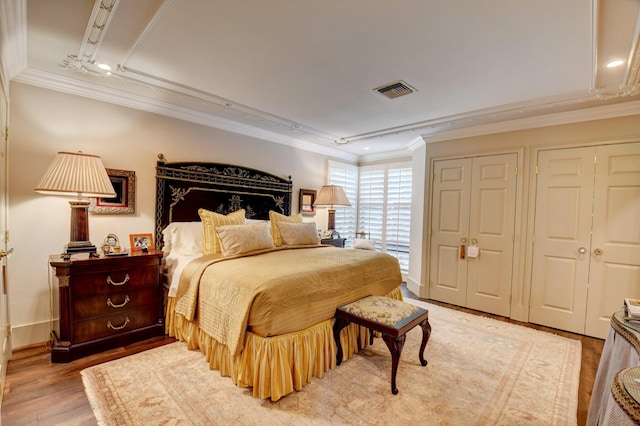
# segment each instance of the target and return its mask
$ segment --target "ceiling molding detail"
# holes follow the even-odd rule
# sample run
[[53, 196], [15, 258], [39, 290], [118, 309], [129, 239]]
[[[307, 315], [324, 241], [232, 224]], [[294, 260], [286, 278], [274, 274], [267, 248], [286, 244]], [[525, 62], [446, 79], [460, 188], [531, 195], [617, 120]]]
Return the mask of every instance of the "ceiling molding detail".
[[561, 125], [596, 120], [636, 115], [640, 115], [640, 100], [569, 111], [544, 115], [544, 116], [531, 117], [456, 129], [432, 134], [425, 134], [424, 138], [427, 143], [438, 142], [455, 139], [529, 129]]
[[640, 83], [633, 86], [593, 91], [589, 93], [580, 92], [571, 94], [567, 94], [557, 97], [543, 98], [521, 103], [490, 108], [419, 122], [345, 138], [341, 140], [340, 144], [349, 144], [403, 133], [412, 132], [425, 134], [445, 132], [449, 129], [472, 128], [493, 123], [503, 123], [538, 116], [548, 116], [559, 109], [568, 108], [574, 108], [578, 110], [591, 102], [603, 101], [616, 98], [634, 96], [640, 94]]
[[636, 92], [640, 92], [640, 16], [639, 21], [636, 27], [636, 37], [634, 38], [635, 42], [628, 59], [628, 67], [626, 75], [626, 86], [629, 87], [635, 88]]
[[71, 54], [63, 60], [62, 67], [76, 72], [88, 72], [103, 75], [108, 75], [108, 72], [100, 71], [96, 66], [94, 60], [107, 33], [112, 19], [118, 6], [119, 0], [96, 0], [90, 17], [77, 55]]
[[[121, 65], [109, 73], [98, 69], [94, 61], [98, 52], [108, 31], [116, 32], [117, 19], [112, 26], [111, 21], [121, 0], [95, 0], [77, 55], [69, 55], [63, 62], [63, 68], [100, 78], [91, 79], [83, 76], [71, 77], [27, 67], [27, 41], [26, 0], [0, 0], [0, 25], [9, 22], [8, 28], [0, 28], [3, 39], [8, 30], [9, 53], [3, 52], [3, 67], [9, 70], [8, 77], [21, 82], [142, 110], [335, 157], [350, 161], [373, 161], [405, 157], [424, 143], [458, 138], [628, 115], [638, 114], [638, 101], [634, 100], [640, 93], [640, 21], [636, 25], [632, 44], [623, 78], [596, 86], [599, 26], [602, 0], [591, 0], [591, 13], [592, 83], [590, 88], [550, 97], [539, 98], [420, 121], [350, 136], [340, 137], [270, 113], [237, 103], [232, 100], [125, 66], [131, 54], [170, 5], [172, 0], [165, 0], [141, 33]], [[354, 154], [347, 151], [359, 152], [355, 143], [384, 138], [391, 139], [400, 134], [403, 141], [411, 139], [403, 148], [395, 151], [372, 154]], [[122, 2], [119, 13], [124, 13], [126, 2]], [[135, 93], [126, 92], [126, 85]], [[163, 95], [154, 99], [154, 93]], [[5, 63], [5, 55], [11, 56]], [[61, 58], [69, 52], [63, 51]]]
[[284, 135], [198, 111], [134, 94], [127, 92], [104, 87], [54, 74], [31, 69], [26, 69], [13, 79], [14, 81], [93, 99], [162, 115], [260, 139], [285, 145], [308, 151], [332, 156], [350, 161], [357, 161], [359, 156], [334, 148], [326, 147]]

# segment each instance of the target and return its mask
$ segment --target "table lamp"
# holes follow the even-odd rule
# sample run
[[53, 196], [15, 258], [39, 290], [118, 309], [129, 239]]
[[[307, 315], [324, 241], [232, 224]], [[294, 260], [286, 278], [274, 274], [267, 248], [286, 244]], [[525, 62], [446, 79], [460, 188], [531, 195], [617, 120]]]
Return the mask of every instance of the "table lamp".
[[112, 184], [99, 156], [91, 155], [82, 153], [58, 152], [56, 157], [37, 186], [34, 190], [42, 194], [53, 195], [76, 196], [76, 200], [70, 201], [71, 213], [70, 240], [65, 249], [67, 254], [83, 252], [96, 252], [96, 247], [89, 241], [88, 210], [90, 201], [85, 198], [92, 197], [112, 197], [116, 195]]
[[313, 206], [320, 207], [328, 207], [328, 231], [332, 231], [332, 236], [335, 232], [335, 206], [351, 206], [351, 205], [342, 187], [337, 185], [326, 185], [321, 188], [315, 201]]

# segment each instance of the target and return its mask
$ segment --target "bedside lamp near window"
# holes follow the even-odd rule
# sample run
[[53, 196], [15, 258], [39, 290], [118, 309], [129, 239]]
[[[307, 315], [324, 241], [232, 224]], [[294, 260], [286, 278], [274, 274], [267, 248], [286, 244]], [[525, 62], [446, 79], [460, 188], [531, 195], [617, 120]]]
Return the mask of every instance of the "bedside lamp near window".
[[328, 231], [332, 231], [332, 235], [337, 235], [335, 228], [335, 206], [351, 206], [351, 205], [342, 187], [337, 185], [326, 185], [321, 188], [315, 201], [313, 206], [320, 207], [328, 207]]
[[34, 190], [42, 194], [51, 195], [76, 196], [77, 200], [69, 201], [71, 209], [71, 217], [70, 240], [66, 248], [66, 254], [84, 252], [96, 252], [96, 247], [89, 241], [88, 210], [90, 201], [85, 198], [92, 197], [112, 197], [116, 195], [112, 184], [99, 156], [85, 154], [81, 153], [59, 152], [38, 185]]

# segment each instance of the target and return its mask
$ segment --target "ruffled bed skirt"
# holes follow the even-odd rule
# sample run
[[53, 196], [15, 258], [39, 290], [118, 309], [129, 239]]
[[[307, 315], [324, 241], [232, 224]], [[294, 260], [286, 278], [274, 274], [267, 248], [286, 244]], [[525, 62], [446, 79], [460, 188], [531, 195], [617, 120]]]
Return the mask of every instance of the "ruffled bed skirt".
[[[175, 299], [171, 297], [167, 299], [166, 314], [166, 331], [168, 335], [186, 342], [189, 349], [200, 349], [205, 355], [211, 369], [219, 370], [221, 376], [229, 376], [235, 384], [241, 387], [252, 387], [254, 397], [262, 399], [271, 398], [274, 402], [295, 390], [299, 391], [315, 377], [322, 378], [325, 372], [336, 366], [336, 348], [333, 336], [333, 318], [300, 331], [271, 337], [262, 337], [247, 331], [242, 352], [235, 356], [230, 354], [227, 347], [199, 329], [197, 321], [190, 321], [175, 312]], [[368, 330], [355, 324], [351, 324], [341, 331], [341, 342], [345, 359], [350, 359], [359, 347], [365, 347], [368, 342]], [[401, 288], [396, 288], [386, 296], [402, 301]]]

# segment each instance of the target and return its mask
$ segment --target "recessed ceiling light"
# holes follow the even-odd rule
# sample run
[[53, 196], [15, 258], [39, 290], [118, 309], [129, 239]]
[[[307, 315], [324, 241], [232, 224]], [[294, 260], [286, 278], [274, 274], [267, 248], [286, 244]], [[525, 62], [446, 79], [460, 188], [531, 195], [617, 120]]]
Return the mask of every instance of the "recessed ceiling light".
[[112, 68], [108, 64], [100, 63], [96, 65], [98, 66], [97, 67], [103, 70], [107, 71], [111, 71]]
[[615, 60], [608, 63], [607, 63], [606, 67], [609, 68], [613, 68], [621, 66], [626, 61], [622, 60]]
[[366, 146], [367, 147], [363, 147], [363, 150], [367, 151], [370, 150], [370, 147]]

